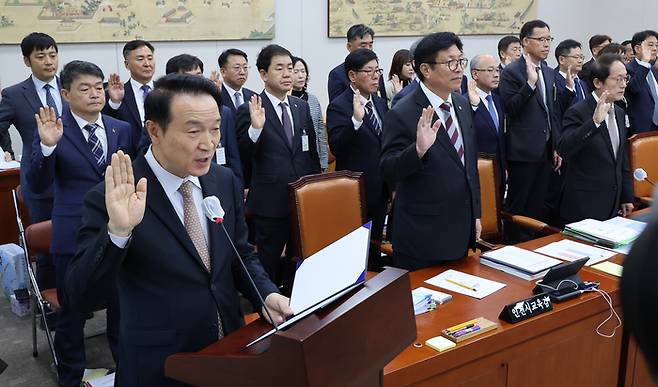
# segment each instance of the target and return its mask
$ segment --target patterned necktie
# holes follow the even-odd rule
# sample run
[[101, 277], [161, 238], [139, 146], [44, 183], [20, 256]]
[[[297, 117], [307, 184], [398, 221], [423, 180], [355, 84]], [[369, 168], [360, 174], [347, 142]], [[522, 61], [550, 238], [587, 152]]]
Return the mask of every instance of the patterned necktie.
[[488, 94], [486, 98], [489, 113], [495, 126], [497, 131], [499, 130], [499, 120], [491, 94]]
[[45, 91], [46, 95], [46, 102], [47, 106], [51, 107], [55, 110], [57, 117], [61, 116], [59, 111], [58, 110], [56, 103], [50, 89], [54, 88], [49, 84], [45, 84], [43, 87]]
[[545, 83], [543, 78], [543, 74], [540, 66], [536, 66], [538, 77], [536, 87], [537, 92], [538, 92], [542, 101], [544, 107], [547, 113], [547, 120], [548, 128], [545, 138], [547, 142], [550, 138], [551, 128], [550, 112], [548, 108], [546, 94], [546, 88]]
[[381, 126], [373, 111], [373, 105], [372, 101], [368, 101], [365, 105], [365, 112], [367, 117], [375, 131], [378, 136], [381, 134]]
[[282, 123], [286, 137], [290, 146], [292, 147], [293, 133], [293, 128], [292, 123], [290, 117], [286, 108], [289, 105], [285, 102], [281, 102], [279, 105], [282, 111]]
[[150, 92], [151, 91], [151, 87], [150, 86], [145, 84], [146, 85], [142, 85], [140, 88], [143, 92], [143, 100], [145, 101], [147, 96]]
[[[205, 235], [199, 219], [198, 213], [194, 201], [193, 194], [194, 184], [188, 180], [181, 184], [178, 191], [183, 197], [184, 217], [184, 225], [186, 230], [206, 269], [211, 272], [211, 261]], [[218, 338], [221, 339], [224, 335], [221, 319], [218, 312], [217, 316], [218, 326]]]
[[88, 132], [88, 137], [87, 142], [90, 148], [92, 154], [98, 166], [102, 170], [105, 165], [106, 160], [102, 145], [99, 139], [96, 135], [95, 132], [98, 127], [95, 123], [91, 123], [84, 126], [83, 129]]
[[236, 108], [242, 105], [243, 103], [243, 98], [241, 92], [237, 91], [239, 92], [235, 92], [234, 97], [235, 104]]
[[580, 79], [577, 77], [575, 77], [574, 81], [575, 85], [576, 95], [576, 100], [579, 102], [585, 99], [584, 91], [582, 87]]
[[[647, 81], [654, 101], [658, 101], [658, 91], [656, 90], [655, 79], [652, 70], [650, 69], [647, 76]], [[652, 121], [654, 125], [658, 125], [658, 103], [654, 103], [654, 110], [652, 116]]]
[[614, 113], [614, 104], [610, 109], [608, 113], [607, 122], [608, 131], [610, 138], [612, 146], [614, 156], [617, 157], [617, 153], [619, 146], [619, 137], [618, 128]]
[[453, 121], [451, 113], [451, 105], [447, 102], [445, 102], [439, 106], [447, 115], [447, 118], [444, 124], [447, 133], [450, 139], [453, 146], [454, 146], [458, 156], [463, 164], [465, 163], [464, 156], [464, 150], [463, 143], [456, 126]]

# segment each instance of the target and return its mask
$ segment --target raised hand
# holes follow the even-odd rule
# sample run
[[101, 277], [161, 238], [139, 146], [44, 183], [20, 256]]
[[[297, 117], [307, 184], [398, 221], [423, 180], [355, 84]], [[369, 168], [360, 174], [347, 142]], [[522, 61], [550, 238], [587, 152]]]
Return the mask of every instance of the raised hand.
[[419, 157], [421, 159], [434, 143], [441, 124], [441, 120], [437, 119], [433, 126], [431, 122], [435, 111], [433, 107], [429, 106], [430, 107], [424, 108], [418, 122], [417, 127], [416, 150]]
[[4, 151], [4, 158], [5, 162], [9, 162], [12, 161], [12, 157], [10, 153], [6, 151]]
[[121, 80], [119, 75], [115, 73], [111, 73], [108, 79], [108, 93], [111, 101], [115, 103], [120, 103], [123, 99], [125, 94], [124, 91], [124, 85]]
[[573, 72], [572, 67], [570, 64], [567, 69], [565, 83], [566, 81], [566, 85], [569, 89], [573, 89], [575, 86], [575, 77], [578, 75]]
[[[272, 317], [277, 325], [285, 322], [287, 317], [293, 314], [293, 312], [289, 305], [289, 298], [277, 293], [271, 293], [266, 297], [265, 302], [268, 308], [272, 315]], [[262, 308], [262, 314], [268, 322], [272, 323], [269, 318], [269, 317], [264, 308]]]
[[209, 79], [217, 86], [220, 91], [222, 90], [222, 87], [223, 81], [221, 77], [220, 72], [216, 70], [213, 70], [210, 75]]
[[363, 119], [365, 115], [365, 108], [363, 104], [362, 104], [360, 91], [357, 89], [354, 94], [353, 97], [353, 116], [355, 120], [359, 122], [363, 121]]
[[63, 127], [62, 120], [57, 118], [55, 110], [51, 107], [43, 108], [45, 107], [40, 107], [39, 114], [35, 114], [35, 118], [37, 125], [38, 133], [42, 143], [47, 146], [51, 147], [57, 145], [63, 134]]
[[125, 237], [129, 236], [134, 228], [142, 221], [144, 215], [147, 192], [147, 180], [143, 176], [135, 186], [133, 172], [130, 157], [120, 150], [111, 156], [111, 164], [106, 168], [105, 177], [105, 199], [108, 216], [108, 231], [114, 235]]
[[252, 95], [249, 104], [250, 117], [251, 121], [251, 126], [256, 129], [261, 129], [264, 127], [265, 119], [265, 110], [262, 106], [262, 102], [259, 95]]
[[393, 89], [395, 93], [399, 92], [402, 88], [402, 84], [397, 74], [393, 74], [391, 78], [391, 81], [393, 85]]
[[469, 101], [472, 106], [478, 106], [481, 100], [480, 97], [477, 92], [477, 85], [476, 81], [471, 79], [468, 83], [468, 91]]
[[526, 62], [526, 68], [528, 80], [528, 84], [532, 86], [534, 86], [538, 80], [538, 76], [536, 68], [531, 59], [529, 55], [525, 54], [524, 53], [524, 57]]
[[593, 116], [593, 120], [596, 125], [600, 125], [605, 119], [609, 111], [612, 106], [612, 102], [608, 102], [609, 95], [609, 91], [604, 91], [600, 97], [594, 112]]

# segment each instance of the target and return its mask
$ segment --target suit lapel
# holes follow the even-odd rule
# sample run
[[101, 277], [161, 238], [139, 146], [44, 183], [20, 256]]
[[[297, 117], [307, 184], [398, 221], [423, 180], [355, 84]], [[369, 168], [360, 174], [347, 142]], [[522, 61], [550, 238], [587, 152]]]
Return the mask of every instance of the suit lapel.
[[[211, 260], [212, 279], [216, 278], [221, 270], [224, 266], [220, 260], [225, 256], [223, 253], [230, 242], [226, 240], [226, 236], [221, 228], [222, 226], [211, 222], [205, 217], [203, 221], [208, 222], [209, 248], [209, 252]], [[225, 192], [220, 190], [216, 173], [211, 169], [209, 172], [199, 178], [202, 187], [203, 197], [214, 196], [218, 197], [222, 206], [226, 213], [232, 210], [231, 202], [229, 200], [229, 195]], [[228, 252], [232, 256], [232, 252]]]
[[[229, 108], [235, 115], [236, 111], [236, 108], [234, 104], [233, 98], [229, 95], [227, 90], [225, 89], [227, 88], [222, 87], [221, 92], [223, 104]], [[249, 102], [246, 98], [246, 94], [245, 96], [243, 92], [243, 96], [245, 97], [245, 102]]]
[[134, 120], [138, 123], [138, 127], [140, 131], [143, 126], [143, 122], [141, 122], [141, 118], [139, 112], [136, 101], [136, 97], [133, 91], [131, 83], [129, 79], [124, 85], [124, 90], [125, 95], [124, 100], [130, 113]]
[[[604, 122], [606, 125], [605, 130], [601, 130], [603, 139], [606, 145], [606, 147], [614, 163], [615, 161], [615, 156], [613, 150], [611, 139], [609, 133], [609, 128], [607, 122], [607, 116]], [[595, 98], [591, 96], [587, 98], [588, 110], [590, 112], [594, 112], [596, 108], [597, 104]], [[619, 137], [621, 145], [622, 139]], [[614, 112], [617, 113], [617, 111]], [[619, 130], [618, 133], [619, 135]]]
[[626, 140], [627, 136], [625, 123], [624, 121], [625, 113], [623, 109], [614, 104], [612, 105], [615, 110], [615, 117], [617, 124], [619, 140], [619, 145], [617, 151], [617, 157], [616, 159], [619, 163], [623, 158], [619, 156], [624, 148], [623, 144]]
[[90, 149], [87, 141], [82, 133], [82, 129], [80, 128], [69, 110], [68, 109], [62, 119], [64, 128], [63, 134], [84, 157], [90, 164], [93, 169], [97, 172], [101, 178], [103, 175], [103, 171], [101, 171]]
[[23, 93], [29, 105], [33, 108], [35, 112], [38, 112], [40, 107], [42, 107], [42, 103], [37, 93], [36, 88], [30, 76], [28, 79], [23, 82]]
[[282, 123], [279, 118], [274, 106], [272, 106], [271, 102], [265, 92], [263, 91], [261, 95], [262, 104], [265, 110], [266, 122], [268, 122], [274, 127], [275, 131], [279, 136], [282, 140], [282, 141], [289, 150], [292, 151], [291, 147], [285, 134], [284, 129]]
[[116, 129], [113, 125], [108, 122], [109, 120], [103, 115], [102, 118], [106, 134], [107, 142], [107, 149], [106, 160], [110, 161], [111, 155], [115, 153], [118, 149], [118, 134]]
[[[461, 131], [460, 135], [464, 149], [464, 164], [462, 164], [455, 150], [455, 156], [460, 166], [464, 167], [468, 159], [466, 155], [472, 151], [468, 145], [466, 140], [467, 130], [467, 126], [464, 124], [468, 121], [464, 114], [472, 114], [470, 111], [467, 113], [469, 107], [462, 106], [462, 104], [453, 96], [452, 100], [456, 118], [458, 122]], [[452, 146], [452, 147], [454, 151], [454, 146]]]
[[302, 119], [301, 108], [295, 98], [288, 97], [292, 114], [293, 127], [294, 133], [292, 141], [292, 147], [293, 153], [301, 152], [301, 143], [302, 129], [306, 129], [304, 127], [304, 123]]
[[[444, 123], [442, 122], [438, 133], [437, 134], [437, 140], [439, 143], [445, 150], [452, 159], [459, 165], [463, 167], [463, 165], [457, 154], [456, 150], [451, 141], [447, 133]], [[420, 117], [422, 113], [422, 109], [430, 105], [430, 103], [422, 89], [422, 87], [418, 87], [415, 91], [416, 95], [416, 101], [419, 108], [417, 117]], [[438, 114], [435, 112], [432, 119], [432, 126], [439, 118]]]
[[[549, 110], [547, 110], [549, 103], [552, 99], [550, 91], [552, 85], [549, 85], [549, 80], [547, 75], [548, 71], [545, 71], [545, 67], [542, 62], [540, 66], [543, 78], [544, 88], [543, 92], [546, 97], [546, 104], [542, 99], [541, 94], [537, 92], [535, 94], [540, 105], [543, 110], [549, 115]], [[536, 87], [540, 87], [540, 83], [538, 78], [536, 85]]]
[[136, 181], [142, 177], [147, 177], [147, 189], [148, 195], [146, 205], [163, 224], [168, 228], [171, 233], [180, 243], [198, 265], [203, 272], [208, 272], [192, 241], [178, 215], [173, 207], [159, 181], [148, 165], [145, 158], [142, 156], [134, 162], [135, 177]]

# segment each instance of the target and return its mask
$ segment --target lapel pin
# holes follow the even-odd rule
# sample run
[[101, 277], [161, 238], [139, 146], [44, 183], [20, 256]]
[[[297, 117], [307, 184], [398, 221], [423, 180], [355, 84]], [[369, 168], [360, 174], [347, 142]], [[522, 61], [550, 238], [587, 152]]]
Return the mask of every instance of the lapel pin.
[[116, 133], [116, 129], [114, 127], [112, 130], [113, 133]]
[[462, 107], [458, 105], [458, 109], [461, 110], [462, 110]]

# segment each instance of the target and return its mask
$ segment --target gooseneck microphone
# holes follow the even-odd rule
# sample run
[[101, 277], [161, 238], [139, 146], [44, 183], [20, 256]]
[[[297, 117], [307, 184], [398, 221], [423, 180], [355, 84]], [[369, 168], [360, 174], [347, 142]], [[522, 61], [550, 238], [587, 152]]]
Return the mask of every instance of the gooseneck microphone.
[[256, 286], [242, 258], [236, 248], [223, 223], [223, 219], [225, 212], [222, 207], [219, 199], [215, 196], [208, 196], [203, 199], [203, 203], [204, 213], [208, 219], [212, 222], [220, 225], [224, 232], [231, 246], [243, 268], [252, 286], [256, 292], [261, 303], [274, 328], [278, 331], [278, 325], [273, 318], [260, 292]]
[[646, 181], [653, 186], [655, 186], [654, 182], [649, 179], [648, 176], [647, 172], [642, 168], [636, 168], [633, 173], [633, 176], [636, 181]]

